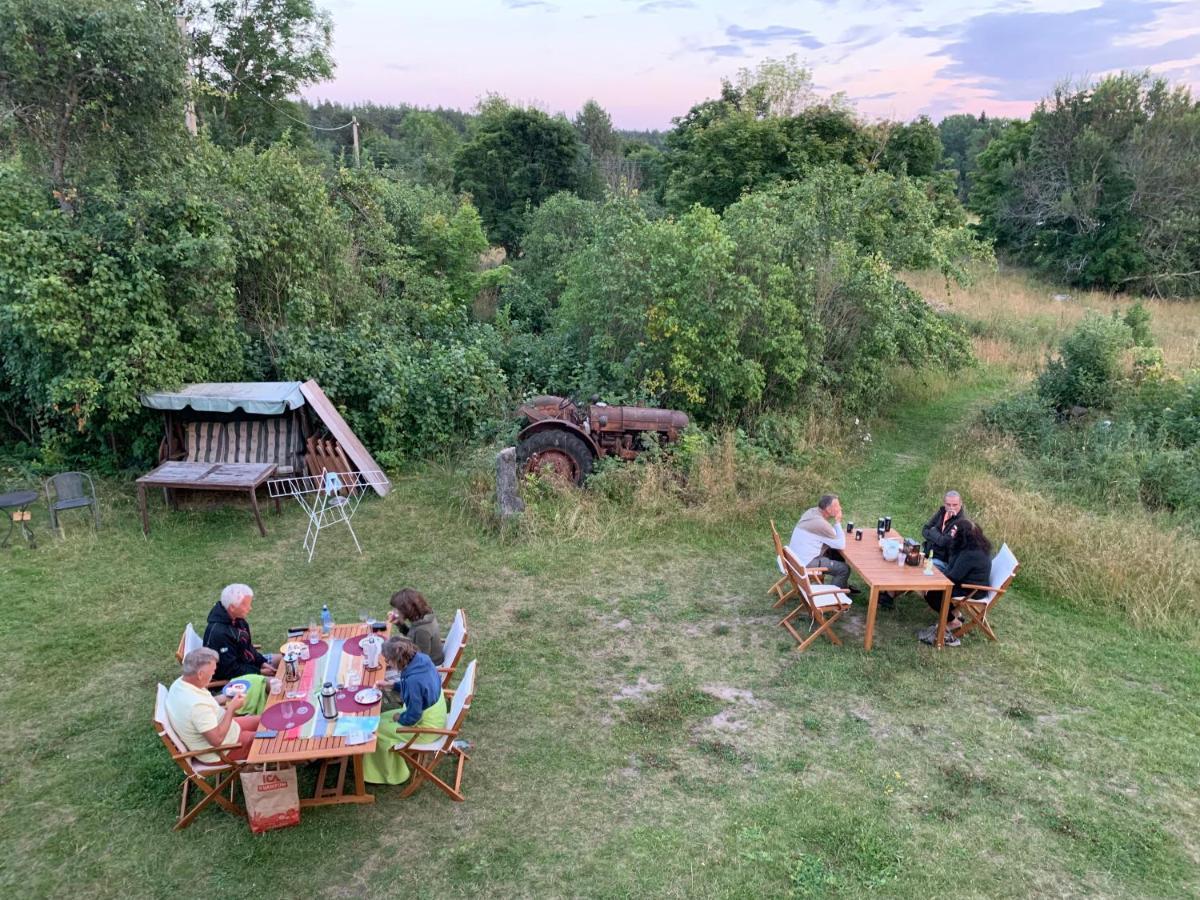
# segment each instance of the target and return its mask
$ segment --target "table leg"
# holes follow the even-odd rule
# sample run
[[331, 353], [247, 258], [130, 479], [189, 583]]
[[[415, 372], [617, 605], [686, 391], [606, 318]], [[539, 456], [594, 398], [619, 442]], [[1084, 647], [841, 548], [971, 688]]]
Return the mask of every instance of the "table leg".
[[260, 531], [261, 536], [265, 537], [267, 533], [263, 524], [257, 499], [256, 489], [252, 487], [249, 491], [254, 517]]
[[22, 517], [21, 522], [22, 532], [31, 548], [36, 548], [36, 537], [29, 523], [29, 515], [26, 507], [22, 507], [20, 513]]
[[869, 594], [867, 614], [864, 641], [864, 647], [868, 652], [872, 649], [874, 633], [874, 629], [878, 600], [878, 590], [875, 586], [871, 586]]
[[273, 498], [274, 502], [274, 511], [276, 515], [281, 515], [281, 508], [280, 497], [277, 496]]
[[373, 802], [373, 795], [367, 794], [365, 784], [364, 754], [359, 754], [354, 756], [354, 775], [355, 787], [354, 796], [361, 797], [371, 797], [371, 801], [362, 801], [365, 802]]
[[[362, 754], [355, 754], [352, 762], [345, 757], [322, 761], [316, 787], [312, 798], [302, 798], [300, 802], [301, 808], [348, 803], [371, 804], [375, 802], [375, 796], [366, 792]], [[346, 793], [344, 789], [345, 769], [348, 764], [354, 765], [355, 793]], [[331, 764], [338, 765], [340, 769], [335, 787], [325, 787], [328, 769]]]
[[10, 525], [9, 529], [3, 542], [0, 542], [0, 547], [6, 547], [11, 537], [12, 533], [16, 526], [16, 521], [15, 514], [9, 510], [8, 514]]
[[143, 527], [143, 533], [148, 536], [149, 530], [146, 489], [145, 484], [138, 484], [138, 501]]
[[943, 590], [943, 597], [939, 613], [939, 621], [935, 642], [935, 646], [939, 649], [944, 648], [944, 641], [952, 590], [951, 586]]

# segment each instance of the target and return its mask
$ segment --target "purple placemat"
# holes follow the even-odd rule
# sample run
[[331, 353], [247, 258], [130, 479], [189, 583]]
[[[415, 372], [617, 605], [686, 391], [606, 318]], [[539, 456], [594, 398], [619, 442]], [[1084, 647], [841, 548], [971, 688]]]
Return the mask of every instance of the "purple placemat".
[[325, 639], [316, 644], [312, 644], [305, 640], [302, 643], [309, 649], [309, 659], [312, 660], [318, 659], [326, 654], [329, 649], [329, 643]]
[[344, 640], [343, 646], [343, 652], [355, 656], [363, 656], [363, 651], [361, 645], [361, 641], [370, 635], [361, 635], [361, 636]]
[[336, 706], [340, 712], [349, 714], [369, 712], [375, 704], [361, 704], [354, 700], [354, 695], [365, 688], [362, 686], [353, 689], [347, 688], [338, 691], [335, 696]]
[[260, 727], [281, 731], [300, 726], [310, 720], [316, 713], [316, 708], [314, 704], [306, 700], [285, 700], [266, 709], [260, 719]]

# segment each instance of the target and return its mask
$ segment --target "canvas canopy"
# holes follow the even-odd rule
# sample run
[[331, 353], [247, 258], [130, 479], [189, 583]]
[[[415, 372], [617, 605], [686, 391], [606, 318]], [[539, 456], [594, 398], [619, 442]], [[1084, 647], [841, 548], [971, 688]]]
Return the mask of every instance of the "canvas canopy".
[[[305, 407], [308, 418], [322, 424], [354, 466], [361, 472], [379, 471], [380, 467], [315, 381], [303, 382], [269, 382], [201, 383], [188, 385], [177, 391], [148, 393], [140, 397], [143, 406], [170, 414], [190, 409], [198, 413], [234, 415], [240, 412], [256, 416], [285, 416], [290, 412]], [[370, 484], [381, 497], [391, 491], [390, 481], [385, 480]], [[231, 425], [225, 428], [225, 441], [236, 440], [239, 436], [238, 429]], [[261, 445], [251, 445], [253, 453]], [[228, 433], [231, 427], [234, 433], [231, 437]]]
[[141, 404], [151, 409], [179, 411], [189, 407], [195, 411], [230, 413], [240, 410], [257, 415], [278, 415], [305, 405], [306, 401], [299, 382], [255, 382], [251, 383], [201, 383], [189, 385], [176, 392], [157, 392], [141, 396]]

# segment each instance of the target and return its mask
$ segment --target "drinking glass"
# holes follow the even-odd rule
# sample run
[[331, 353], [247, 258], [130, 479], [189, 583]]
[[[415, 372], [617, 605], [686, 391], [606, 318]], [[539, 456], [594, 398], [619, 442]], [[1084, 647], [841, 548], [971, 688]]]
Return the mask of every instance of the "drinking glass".
[[360, 609], [358, 613], [358, 618], [361, 623], [366, 624], [368, 619], [368, 614], [366, 610]]
[[270, 679], [270, 693], [273, 695], [277, 695], [281, 693], [283, 684], [282, 680], [276, 676]]

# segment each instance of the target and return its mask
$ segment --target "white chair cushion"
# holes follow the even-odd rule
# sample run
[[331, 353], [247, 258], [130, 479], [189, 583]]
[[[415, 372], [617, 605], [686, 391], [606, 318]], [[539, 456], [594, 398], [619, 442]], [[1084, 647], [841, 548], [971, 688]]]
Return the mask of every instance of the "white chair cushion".
[[845, 589], [835, 584], [813, 584], [809, 586], [813, 594], [823, 594], [841, 592], [845, 592]]
[[396, 745], [394, 749], [399, 750], [406, 750], [419, 753], [443, 751], [447, 749], [447, 742], [451, 740], [452, 736], [444, 736], [435, 742], [429, 743], [417, 743], [407, 747], [402, 744]]
[[812, 604], [821, 609], [838, 606], [849, 606], [853, 604], [848, 595], [843, 594], [839, 588], [837, 595], [832, 592], [814, 595]]

